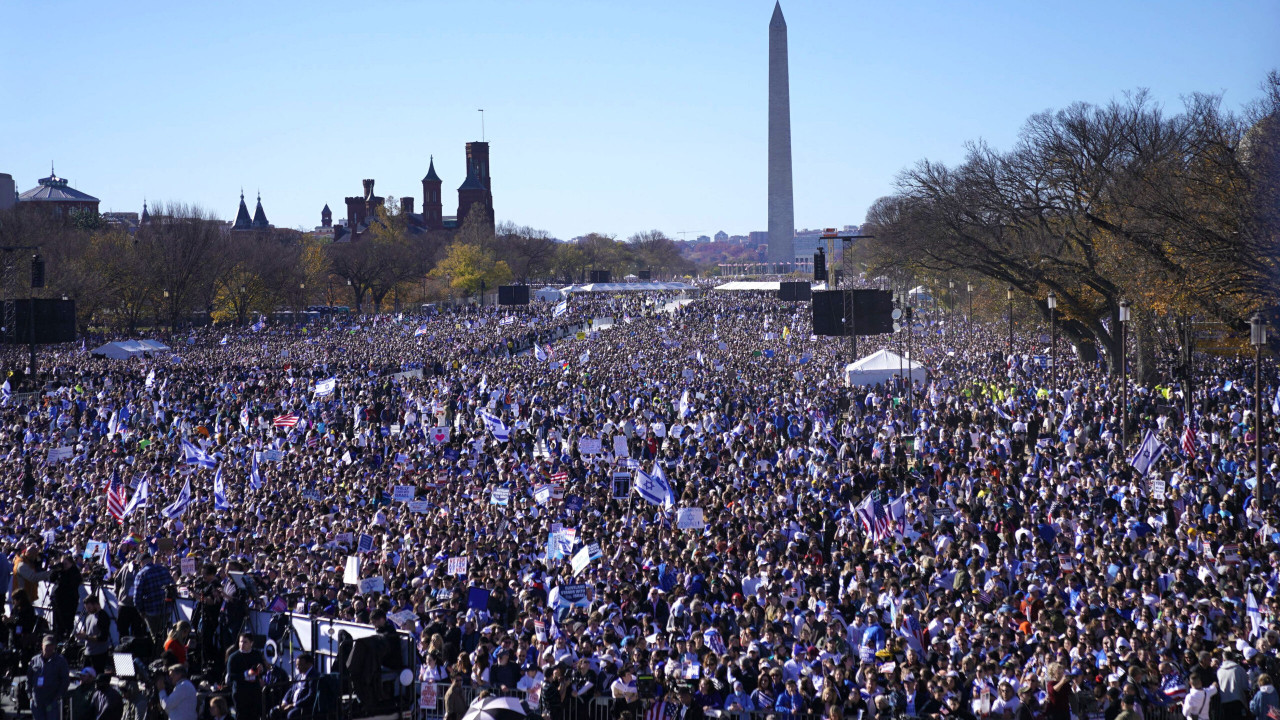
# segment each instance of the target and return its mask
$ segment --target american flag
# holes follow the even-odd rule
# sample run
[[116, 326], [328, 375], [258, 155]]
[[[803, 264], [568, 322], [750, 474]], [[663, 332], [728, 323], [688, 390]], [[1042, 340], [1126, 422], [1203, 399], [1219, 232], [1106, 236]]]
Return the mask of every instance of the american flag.
[[293, 428], [298, 424], [299, 418], [297, 415], [289, 414], [277, 416], [273, 419], [273, 425], [276, 427], [284, 427]]
[[1190, 457], [1195, 454], [1196, 442], [1196, 434], [1194, 418], [1189, 418], [1182, 434], [1181, 443], [1181, 448], [1184, 454]]
[[550, 480], [554, 483], [563, 483], [567, 482], [568, 477], [568, 473], [565, 471], [561, 471], [551, 475]]
[[677, 706], [669, 704], [664, 700], [660, 699], [655, 699], [644, 713], [643, 720], [668, 720], [675, 717], [679, 711]]
[[108, 513], [119, 523], [121, 523], [125, 514], [125, 509], [127, 504], [127, 500], [125, 488], [119, 477], [118, 473], [113, 472], [111, 479], [108, 484], [106, 496]]

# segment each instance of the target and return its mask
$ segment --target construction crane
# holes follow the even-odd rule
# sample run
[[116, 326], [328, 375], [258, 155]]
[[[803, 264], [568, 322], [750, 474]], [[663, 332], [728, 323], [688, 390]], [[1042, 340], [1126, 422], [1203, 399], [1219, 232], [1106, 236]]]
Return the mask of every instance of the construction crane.
[[704, 231], [679, 231], [675, 234], [678, 234], [682, 236], [682, 241], [687, 241], [687, 234], [696, 234]]

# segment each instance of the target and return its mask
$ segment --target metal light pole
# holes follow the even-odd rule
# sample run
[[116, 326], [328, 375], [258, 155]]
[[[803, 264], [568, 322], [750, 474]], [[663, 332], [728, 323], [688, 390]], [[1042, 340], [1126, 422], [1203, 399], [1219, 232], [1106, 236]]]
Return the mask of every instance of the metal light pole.
[[1120, 358], [1122, 401], [1121, 427], [1122, 431], [1122, 448], [1127, 447], [1127, 324], [1130, 319], [1130, 306], [1128, 301], [1122, 299], [1119, 304], [1120, 340]]
[[955, 285], [954, 280], [948, 280], [949, 291], [949, 295], [948, 299], [949, 303], [949, 314], [953, 314], [955, 309], [954, 295], [954, 291]]
[[1051, 319], [1051, 377], [1052, 387], [1056, 388], [1057, 383], [1056, 348], [1056, 310], [1057, 302], [1056, 295], [1051, 289], [1047, 296], [1047, 305], [1050, 311]]
[[29, 315], [29, 364], [31, 374], [34, 378], [37, 368], [36, 360], [35, 337], [34, 304], [34, 289], [44, 287], [45, 283], [44, 261], [41, 255], [37, 253], [32, 256], [31, 263], [31, 278], [28, 303]]
[[968, 301], [968, 322], [971, 323], [972, 321], [972, 300], [973, 286], [971, 283], [967, 283], [966, 285]]
[[1014, 351], [1014, 333], [1013, 310], [1013, 286], [1009, 285], [1007, 288], [1008, 312], [1009, 316], [1009, 354], [1011, 358]]
[[1261, 350], [1267, 341], [1267, 329], [1265, 323], [1260, 314], [1255, 313], [1250, 322], [1251, 336], [1250, 340], [1255, 350], [1254, 416], [1254, 457], [1257, 481], [1256, 490], [1260, 501], [1259, 506], [1264, 506], [1267, 495], [1262, 462], [1262, 418], [1261, 411], [1262, 407], [1261, 398]]

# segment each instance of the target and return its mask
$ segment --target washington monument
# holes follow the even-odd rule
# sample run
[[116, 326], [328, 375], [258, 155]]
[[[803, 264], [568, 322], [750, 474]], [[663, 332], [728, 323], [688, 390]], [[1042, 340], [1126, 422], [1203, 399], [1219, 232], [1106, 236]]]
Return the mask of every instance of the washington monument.
[[776, 2], [769, 28], [768, 141], [768, 260], [771, 265], [794, 262], [794, 219], [789, 98], [787, 28], [780, 5]]

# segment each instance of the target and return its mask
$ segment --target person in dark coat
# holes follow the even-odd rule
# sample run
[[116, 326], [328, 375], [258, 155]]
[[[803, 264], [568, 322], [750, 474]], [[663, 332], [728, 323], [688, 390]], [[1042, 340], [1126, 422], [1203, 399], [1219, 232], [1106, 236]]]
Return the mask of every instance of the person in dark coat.
[[266, 660], [261, 652], [253, 647], [253, 635], [247, 632], [240, 635], [238, 648], [227, 659], [226, 682], [231, 688], [233, 702], [238, 720], [260, 720], [263, 714], [262, 682], [266, 671]]
[[81, 571], [70, 554], [65, 554], [57, 567], [53, 569], [51, 576], [54, 586], [52, 596], [53, 633], [60, 641], [69, 638], [74, 626], [76, 614], [80, 601], [80, 590], [83, 580]]

